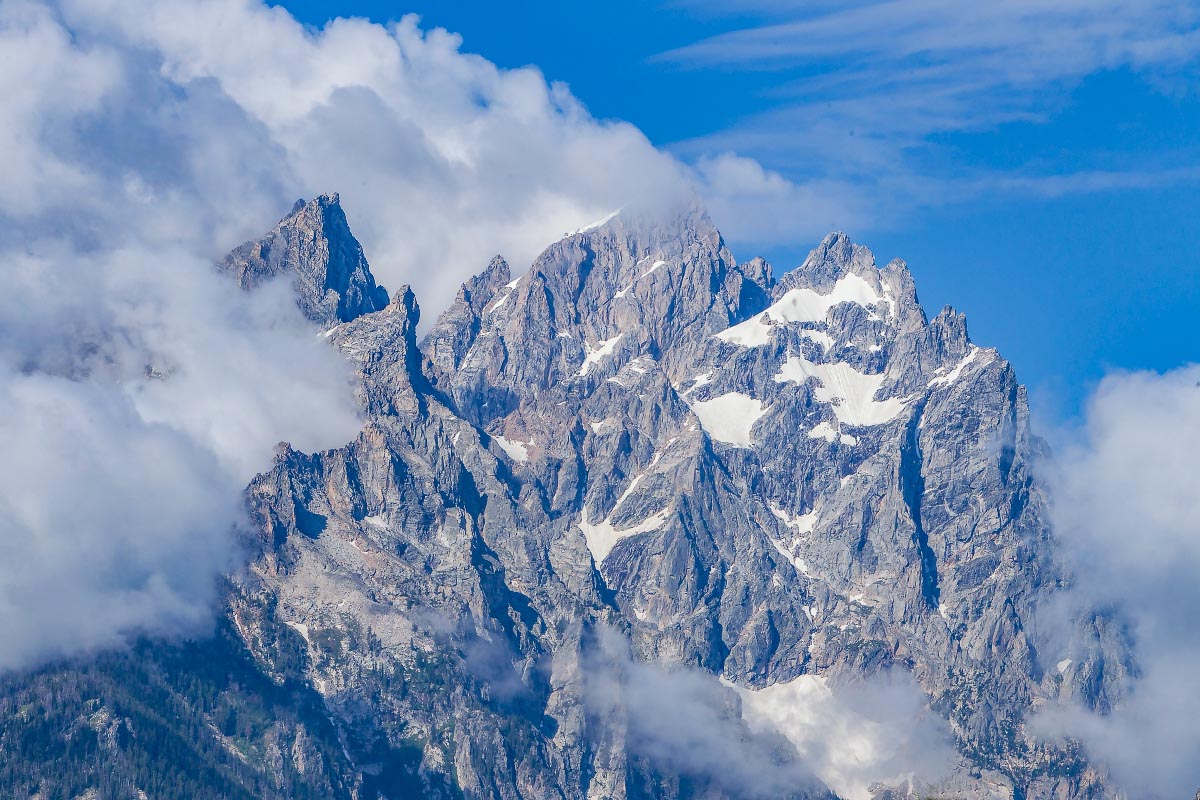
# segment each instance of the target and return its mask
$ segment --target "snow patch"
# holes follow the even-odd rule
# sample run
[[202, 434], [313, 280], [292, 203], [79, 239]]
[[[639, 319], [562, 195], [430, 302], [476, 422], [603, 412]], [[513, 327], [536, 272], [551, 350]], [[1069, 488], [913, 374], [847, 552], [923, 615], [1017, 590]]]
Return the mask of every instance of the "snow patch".
[[568, 236], [580, 234], [600, 227], [612, 220], [620, 213], [621, 208], [613, 211], [602, 218], [571, 232]]
[[1062, 660], [1057, 663], [1056, 668], [1058, 673], [1061, 674], [1065, 673], [1067, 669], [1069, 669], [1072, 663], [1072, 659], [1068, 658]]
[[671, 508], [667, 507], [632, 526], [619, 529], [615, 527], [609, 518], [597, 523], [589, 522], [586, 507], [581, 516], [579, 527], [583, 533], [588, 547], [592, 554], [596, 564], [600, 564], [621, 539], [631, 536], [656, 530], [662, 527], [670, 516]]
[[311, 645], [309, 630], [307, 625], [303, 623], [291, 621], [286, 621], [285, 624], [298, 632], [306, 642]]
[[506, 454], [515, 461], [523, 463], [527, 461], [529, 453], [528, 447], [534, 444], [533, 440], [525, 443], [519, 441], [511, 440], [499, 435], [493, 435], [492, 437]]
[[662, 260], [656, 260], [650, 268], [639, 277], [644, 278], [648, 276], [667, 264]]
[[823, 438], [830, 442], [836, 441], [839, 435], [836, 428], [826, 421], [822, 421], [811, 429], [807, 435], [810, 438]]
[[702, 427], [712, 439], [736, 446], [747, 448], [752, 446], [751, 432], [754, 425], [765, 413], [768, 408], [760, 401], [740, 392], [731, 392], [706, 401], [698, 401], [690, 404]]
[[716, 338], [747, 348], [763, 346], [769, 343], [774, 323], [769, 316], [769, 311], [764, 314], [734, 326], [716, 334]]
[[626, 367], [627, 370], [640, 374], [645, 374], [650, 371], [656, 362], [651, 356], [641, 356], [629, 363]]
[[796, 553], [802, 542], [802, 537], [812, 532], [816, 522], [816, 514], [815, 509], [805, 514], [793, 516], [788, 514], [785, 510], [772, 504], [768, 504], [768, 508], [774, 516], [790, 528], [796, 531], [796, 535], [789, 545], [771, 537], [772, 543], [780, 553], [788, 559], [800, 573], [806, 576], [811, 576], [811, 571], [804, 559]]
[[594, 434], [601, 434], [617, 428], [618, 424], [613, 418], [606, 418], [605, 419], [590, 422], [589, 426]]
[[786, 511], [779, 507], [772, 505], [768, 506], [774, 516], [786, 525], [794, 529], [799, 533], [803, 534], [812, 532], [815, 526], [817, 516], [815, 509], [804, 514], [793, 516], [789, 515]]
[[826, 332], [815, 330], [807, 329], [801, 332], [801, 336], [815, 342], [820, 345], [826, 350], [830, 349], [835, 343], [835, 339]]
[[826, 421], [823, 421], [812, 428], [807, 435], [810, 438], [821, 438], [825, 439], [831, 443], [837, 441], [849, 446], [854, 446], [858, 444], [858, 440], [855, 436], [840, 432], [839, 428]]
[[973, 362], [979, 350], [980, 349], [972, 344], [967, 354], [952, 368], [944, 367], [938, 370], [933, 378], [929, 382], [929, 386], [945, 385], [949, 385], [957, 381], [966, 367]]
[[861, 276], [848, 274], [840, 278], [829, 293], [822, 295], [809, 288], [799, 288], [788, 291], [761, 315], [716, 334], [717, 338], [745, 347], [763, 346], [769, 342], [773, 324], [783, 324], [797, 322], [817, 323], [826, 321], [829, 311], [841, 303], [852, 303], [868, 307], [889, 301], [889, 316], [895, 313], [887, 295], [881, 295]]
[[506, 286], [506, 291], [500, 295], [498, 299], [494, 301], [492, 305], [483, 312], [486, 314], [491, 314], [502, 308], [513, 293], [513, 288], [511, 284]]
[[774, 547], [802, 574], [806, 576], [810, 576], [810, 572], [808, 566], [804, 560], [790, 552], [786, 545], [778, 540], [771, 538], [770, 540]]
[[816, 364], [801, 357], [793, 356], [786, 361], [774, 377], [775, 382], [791, 382], [802, 384], [810, 378], [814, 378], [822, 385], [813, 392], [815, 398], [820, 402], [832, 404], [834, 413], [840, 423], [860, 427], [879, 425], [891, 421], [904, 410], [908, 402], [907, 398], [891, 398], [880, 401], [874, 399], [886, 377], [884, 374], [865, 374], [844, 363]]
[[709, 371], [698, 375], [691, 379], [689, 388], [687, 389], [685, 393], [689, 394], [706, 385], [712, 382], [713, 371]]
[[633, 478], [621, 495], [614, 506], [614, 511], [620, 508], [624, 502], [636, 489], [638, 485], [645, 477], [645, 473], [640, 473]]
[[615, 294], [613, 299], [615, 300], [624, 298], [633, 288], [636, 283], [642, 279], [650, 275], [666, 264], [666, 262], [658, 259], [649, 269], [642, 273], [629, 285], [619, 291]]
[[578, 376], [586, 376], [592, 367], [598, 363], [604, 358], [611, 355], [614, 351], [616, 346], [623, 334], [618, 335], [599, 344], [594, 346], [590, 343], [585, 343], [585, 358], [578, 372]]
[[797, 288], [786, 293], [767, 311], [781, 321], [794, 322], [820, 322], [825, 320], [830, 310], [836, 306], [847, 302], [869, 307], [885, 301], [885, 297], [881, 295], [862, 277], [854, 274], [846, 274], [838, 280], [829, 294], [822, 295], [809, 288]]

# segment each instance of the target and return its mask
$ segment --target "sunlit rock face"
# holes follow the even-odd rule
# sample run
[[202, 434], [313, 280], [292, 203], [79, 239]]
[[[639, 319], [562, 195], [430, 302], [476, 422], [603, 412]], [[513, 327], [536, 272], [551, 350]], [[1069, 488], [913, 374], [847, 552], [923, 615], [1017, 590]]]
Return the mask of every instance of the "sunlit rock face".
[[327, 326], [348, 321], [366, 313], [382, 309], [388, 302], [387, 292], [375, 283], [361, 246], [351, 233], [338, 195], [321, 195], [310, 202], [298, 200], [291, 213], [262, 239], [245, 243], [233, 251], [221, 262], [220, 267], [232, 274], [242, 288], [251, 289], [268, 280], [284, 275], [290, 279], [296, 291], [298, 305], [309, 319]]
[[1036, 608], [1064, 584], [1034, 467], [1043, 445], [1030, 431], [1025, 392], [1000, 354], [970, 342], [964, 318], [950, 308], [927, 320], [904, 262], [878, 266], [870, 252], [833, 233], [799, 266], [777, 278], [761, 258], [738, 264], [704, 211], [694, 206], [655, 221], [620, 214], [561, 239], [518, 276], [499, 258], [463, 286], [454, 303], [419, 336], [417, 298], [404, 286], [389, 297], [376, 283], [333, 195], [300, 205], [262, 240], [239, 247], [222, 265], [249, 291], [269, 277], [293, 281], [301, 308], [356, 369], [363, 431], [343, 448], [308, 455], [281, 445], [274, 464], [248, 486], [250, 565], [230, 580], [226, 604], [227, 640], [269, 685], [302, 687], [324, 727], [287, 726], [291, 749], [274, 746], [272, 768], [253, 750], [248, 767], [340, 797], [677, 798], [932, 796], [1081, 798], [1110, 796], [1103, 778], [1076, 753], [1037, 742], [1026, 730], [1029, 713], [1054, 698], [1105, 708], [1129, 667], [1124, 648], [1097, 614], [1086, 619], [1071, 653], [1041, 653]]

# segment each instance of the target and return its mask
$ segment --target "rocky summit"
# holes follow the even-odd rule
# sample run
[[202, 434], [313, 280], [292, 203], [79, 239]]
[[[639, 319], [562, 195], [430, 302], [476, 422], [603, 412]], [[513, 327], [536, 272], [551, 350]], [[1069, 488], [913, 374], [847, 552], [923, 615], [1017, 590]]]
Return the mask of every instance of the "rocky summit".
[[[621, 214], [557, 241], [516, 277], [499, 257], [462, 287], [453, 304], [420, 334], [417, 300], [405, 286], [389, 295], [378, 285], [334, 195], [299, 204], [270, 234], [235, 251], [220, 265], [247, 290], [276, 277], [292, 281], [300, 309], [357, 370], [363, 429], [341, 448], [316, 454], [280, 447], [274, 464], [247, 487], [249, 566], [227, 582], [223, 620], [215, 640], [184, 644], [146, 642], [133, 652], [7, 680], [5, 743], [34, 735], [11, 716], [47, 692], [85, 708], [74, 723], [92, 744], [79, 775], [107, 775], [115, 796], [539, 799], [832, 797], [1108, 798], [1116, 791], [1073, 745], [1039, 741], [1028, 722], [1037, 709], [1060, 700], [1102, 710], [1118, 698], [1133, 665], [1120, 635], [1099, 611], [1079, 614], [1067, 652], [1051, 651], [1036, 610], [1067, 585], [1035, 467], [1045, 447], [1031, 430], [1025, 391], [1000, 353], [971, 342], [964, 317], [949, 307], [927, 319], [905, 263], [877, 264], [871, 252], [838, 233], [827, 236], [801, 265], [778, 276], [761, 258], [739, 264], [704, 211], [694, 206], [652, 221]], [[904, 765], [864, 786], [817, 762], [796, 720], [826, 696], [849, 695], [885, 675], [911, 683], [951, 756], [935, 776]], [[183, 795], [145, 786], [146, 774], [205, 776]], [[852, 747], [835, 719], [814, 734], [827, 748]], [[8, 765], [14, 785], [32, 786], [38, 756]], [[154, 765], [179, 749], [190, 753], [187, 770]]]

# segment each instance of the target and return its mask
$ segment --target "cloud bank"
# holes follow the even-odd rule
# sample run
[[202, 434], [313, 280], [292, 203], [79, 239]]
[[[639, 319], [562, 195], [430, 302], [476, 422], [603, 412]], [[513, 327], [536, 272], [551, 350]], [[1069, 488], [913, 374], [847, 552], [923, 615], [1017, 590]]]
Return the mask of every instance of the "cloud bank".
[[916, 787], [949, 776], [957, 758], [947, 725], [927, 710], [928, 697], [909, 674], [897, 671], [875, 675], [854, 683], [831, 687], [823, 677], [807, 675], [757, 690], [740, 689], [745, 715], [755, 729], [780, 731], [796, 748], [804, 762], [841, 797], [851, 800], [868, 800], [875, 785]]
[[788, 798], [819, 791], [822, 785], [788, 742], [777, 735], [751, 732], [741, 717], [736, 694], [711, 674], [682, 667], [668, 668], [634, 659], [627, 640], [609, 628], [601, 631], [601, 652], [594, 654], [587, 665], [585, 699], [591, 711], [607, 719], [626, 719], [626, 748], [631, 755], [646, 760], [660, 774], [685, 778], [702, 786], [708, 785], [729, 796], [751, 798]]
[[[297, 198], [338, 190], [378, 277], [387, 285], [413, 284], [430, 319], [498, 251], [519, 267], [564, 233], [620, 207], [657, 207], [701, 194], [771, 198], [780, 215], [818, 200], [734, 155], [694, 167], [656, 149], [634, 126], [594, 119], [563, 85], [549, 83], [534, 68], [506, 71], [461, 50], [457, 35], [421, 28], [413, 16], [387, 27], [360, 20], [335, 20], [319, 31], [301, 26], [286, 11], [251, 0], [8, 0], [0, 5], [0, 93], [7, 101], [0, 128], [0, 255], [7, 270], [0, 306], [0, 386], [9, 454], [1, 484], [0, 669], [113, 643], [135, 632], [186, 629], [205, 620], [217, 575], [238, 563], [232, 539], [242, 485], [269, 462], [272, 445], [283, 439], [306, 451], [340, 445], [358, 431], [344, 365], [302, 322], [281, 285], [246, 296], [214, 273], [210, 265], [232, 247], [267, 231]], [[727, 203], [724, 213], [762, 226], [764, 204], [739, 217], [740, 203]]]
[[632, 658], [628, 641], [610, 629], [601, 631], [601, 652], [588, 662], [586, 699], [593, 709], [627, 719], [629, 752], [646, 758], [666, 773], [702, 780], [737, 797], [787, 798], [807, 792], [819, 793], [823, 784], [847, 800], [867, 800], [876, 785], [906, 786], [934, 781], [950, 773], [956, 758], [947, 726], [928, 711], [926, 695], [907, 673], [887, 673], [831, 688], [822, 677], [808, 676], [758, 689], [733, 686], [708, 673], [682, 667], [667, 668]]
[[[123, 88], [125, 109], [159, 106], [180, 94], [178, 113], [186, 119], [189, 156], [212, 163], [203, 176], [209, 190], [246, 209], [262, 229], [297, 197], [337, 190], [376, 273], [387, 286], [410, 283], [428, 309], [446, 307], [461, 283], [500, 252], [520, 271], [560, 236], [620, 208], [641, 205], [655, 208], [687, 200], [695, 191], [714, 202], [722, 226], [735, 239], [763, 234], [814, 237], [824, 232], [829, 205], [843, 201], [814, 187], [798, 187], [730, 154], [691, 166], [654, 147], [638, 129], [624, 122], [595, 120], [563, 84], [550, 83], [535, 69], [502, 70], [483, 58], [461, 52], [461, 37], [440, 29], [422, 30], [413, 15], [387, 27], [360, 19], [335, 19], [318, 31], [303, 27], [285, 11], [248, 0], [216, 0], [204, 3], [134, 0], [61, 0], [61, 19], [73, 36], [135, 71], [147, 85]], [[742, 201], [767, 200], [744, 210]]]
[[1200, 698], [1200, 620], [1195, 612], [1200, 606], [1200, 493], [1197, 489], [1197, 455], [1200, 451], [1200, 366], [1189, 366], [1163, 374], [1144, 372], [1116, 374], [1104, 379], [1089, 402], [1082, 431], [1061, 449], [1054, 480], [1054, 522], [1078, 577], [1073, 599], [1081, 606], [1112, 608], [1129, 626], [1138, 667], [1125, 695], [1105, 716], [1066, 706], [1047, 712], [1037, 722], [1045, 734], [1079, 737], [1093, 757], [1107, 764], [1131, 797], [1161, 799], [1193, 796], [1200, 785]]

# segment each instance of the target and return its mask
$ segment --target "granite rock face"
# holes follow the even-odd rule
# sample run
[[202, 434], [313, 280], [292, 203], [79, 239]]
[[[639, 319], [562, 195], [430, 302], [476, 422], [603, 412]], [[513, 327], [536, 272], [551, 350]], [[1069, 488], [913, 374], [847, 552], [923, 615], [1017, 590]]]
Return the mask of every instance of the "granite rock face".
[[375, 283], [361, 246], [351, 233], [338, 194], [321, 196], [309, 202], [298, 200], [289, 215], [262, 239], [240, 245], [219, 264], [220, 268], [232, 274], [242, 288], [249, 289], [280, 275], [289, 274], [298, 297], [298, 304], [307, 317], [320, 324], [330, 326], [384, 308], [388, 302], [387, 292]]
[[[382, 786], [418, 787], [423, 796], [485, 798], [635, 798], [824, 796], [820, 783], [740, 785], [649, 742], [627, 664], [604, 643], [614, 635], [629, 644], [633, 662], [709, 675], [740, 741], [754, 740], [739, 718], [737, 690], [750, 693], [814, 676], [841, 684], [896, 668], [911, 673], [952, 732], [961, 759], [956, 772], [927, 793], [975, 797], [1111, 797], [1103, 778], [1074, 751], [1038, 742], [1026, 731], [1029, 712], [1056, 698], [1103, 709], [1119, 695], [1123, 674], [1133, 669], [1126, 650], [1100, 614], [1081, 621], [1072, 653], [1040, 653], [1037, 607], [1065, 584], [1033, 466], [1044, 448], [1031, 431], [1024, 389], [1000, 354], [970, 342], [964, 318], [950, 308], [927, 320], [905, 263], [877, 266], [870, 252], [835, 233], [779, 280], [761, 258], [739, 265], [701, 208], [652, 223], [618, 216], [553, 244], [515, 281], [503, 259], [488, 264], [418, 342], [416, 300], [405, 287], [386, 302], [333, 196], [299, 207], [262, 241], [239, 248], [224, 263], [246, 288], [283, 271], [294, 275], [300, 306], [358, 369], [365, 426], [356, 440], [337, 450], [305, 455], [285, 447], [246, 492], [258, 533], [251, 567], [231, 588], [227, 616], [267, 676], [310, 686], [322, 697], [352, 768]], [[786, 741], [772, 741], [772, 765], [807, 775]]]

